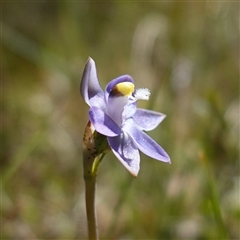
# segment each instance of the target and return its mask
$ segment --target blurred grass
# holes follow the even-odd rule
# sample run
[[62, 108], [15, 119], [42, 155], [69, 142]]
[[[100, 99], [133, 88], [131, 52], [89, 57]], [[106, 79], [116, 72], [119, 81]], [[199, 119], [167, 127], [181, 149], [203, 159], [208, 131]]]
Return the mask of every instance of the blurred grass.
[[141, 170], [137, 179], [133, 179], [112, 154], [108, 154], [100, 166], [97, 196], [100, 235], [101, 239], [239, 239], [240, 212], [239, 201], [239, 23], [239, 3], [235, 2], [114, 2], [2, 2], [1, 42], [2, 46], [2, 129], [1, 174], [2, 186], [1, 193], [1, 239], [86, 239], [86, 220], [84, 204], [81, 151], [81, 141], [87, 118], [88, 108], [79, 95], [79, 83], [86, 60], [90, 55], [96, 62], [100, 81], [103, 88], [112, 78], [128, 73], [134, 77], [137, 87], [148, 87], [152, 94], [149, 102], [139, 102], [139, 106], [163, 112], [168, 116], [157, 129], [149, 133], [171, 155], [172, 165], [167, 165], [153, 160], [141, 154]]

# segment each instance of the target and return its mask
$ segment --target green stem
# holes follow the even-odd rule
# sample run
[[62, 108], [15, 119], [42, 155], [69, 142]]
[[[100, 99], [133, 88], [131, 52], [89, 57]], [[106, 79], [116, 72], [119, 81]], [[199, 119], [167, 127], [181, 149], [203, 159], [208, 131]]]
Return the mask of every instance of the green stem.
[[99, 155], [95, 159], [93, 155], [89, 154], [84, 154], [84, 170], [85, 190], [85, 195], [86, 209], [88, 228], [88, 236], [89, 240], [97, 240], [99, 239], [98, 235], [98, 231], [97, 216], [95, 206], [95, 198], [96, 186], [97, 170], [99, 165], [105, 155], [106, 154]]
[[98, 234], [97, 215], [96, 216], [95, 203], [96, 182], [98, 167], [102, 160], [105, 155], [108, 148], [106, 137], [103, 136], [96, 133], [90, 121], [89, 121], [85, 129], [82, 148], [83, 148], [83, 167], [84, 171], [85, 191], [85, 195], [86, 209], [88, 229], [88, 240], [99, 240]]
[[96, 212], [95, 207], [95, 199], [96, 181], [96, 176], [93, 176], [89, 178], [88, 177], [84, 177], [85, 181], [85, 193], [86, 211], [87, 215], [88, 231], [88, 236], [89, 240], [97, 240], [98, 238], [98, 229]]

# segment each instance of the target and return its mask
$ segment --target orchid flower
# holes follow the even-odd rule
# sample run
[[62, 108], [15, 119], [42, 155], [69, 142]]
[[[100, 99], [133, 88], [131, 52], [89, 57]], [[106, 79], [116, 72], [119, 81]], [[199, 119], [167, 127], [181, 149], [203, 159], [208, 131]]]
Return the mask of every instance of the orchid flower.
[[98, 80], [95, 62], [90, 57], [87, 62], [84, 70], [80, 88], [81, 95], [86, 103], [90, 106], [89, 115], [90, 121], [97, 132], [107, 137], [108, 144], [114, 154], [132, 175], [136, 177], [140, 168], [140, 159], [139, 150], [150, 157], [170, 164], [170, 159], [167, 153], [151, 138], [143, 131], [149, 131], [155, 129], [162, 121], [165, 117], [164, 114], [153, 111], [137, 108], [137, 100], [148, 100], [151, 92], [145, 88], [136, 89], [132, 77], [128, 75], [124, 75], [110, 81], [107, 85], [104, 92], [101, 87]]

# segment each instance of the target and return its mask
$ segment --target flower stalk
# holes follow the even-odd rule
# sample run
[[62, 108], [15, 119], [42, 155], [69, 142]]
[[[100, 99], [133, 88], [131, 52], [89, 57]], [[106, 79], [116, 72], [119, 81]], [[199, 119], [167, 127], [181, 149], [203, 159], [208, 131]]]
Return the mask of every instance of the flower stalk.
[[85, 191], [85, 197], [86, 209], [88, 229], [88, 236], [89, 240], [98, 240], [98, 231], [97, 216], [95, 206], [95, 201], [96, 183], [97, 173], [99, 165], [109, 148], [106, 140], [105, 136], [102, 135], [96, 132], [90, 121], [89, 121], [85, 129], [82, 147], [83, 151], [83, 167], [84, 171]]

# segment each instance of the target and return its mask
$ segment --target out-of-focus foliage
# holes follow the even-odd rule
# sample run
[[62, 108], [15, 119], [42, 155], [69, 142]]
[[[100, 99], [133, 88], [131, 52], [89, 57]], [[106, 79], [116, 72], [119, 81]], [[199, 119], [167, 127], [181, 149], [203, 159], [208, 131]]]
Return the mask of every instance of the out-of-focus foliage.
[[82, 172], [81, 140], [88, 117], [88, 108], [79, 95], [79, 86], [81, 75], [86, 61], [89, 55], [96, 61], [99, 78], [103, 88], [111, 79], [126, 73], [132, 75], [138, 87], [148, 87], [152, 93], [149, 102], [139, 102], [140, 106], [166, 113], [167, 117], [161, 125], [149, 134], [171, 155], [172, 165], [164, 164], [141, 155], [141, 169], [138, 177], [134, 180], [112, 154], [108, 154], [99, 169], [97, 196], [97, 207], [100, 235], [104, 239], [239, 239], [240, 210], [239, 205], [239, 70], [239, 2], [156, 2], [132, 2], [128, 1], [94, 2], [41, 1], [9, 2], [1, 2], [2, 10], [2, 74], [2, 130], [1, 134], [2, 144], [1, 168], [2, 182], [1, 198], [2, 228], [2, 239], [86, 239], [86, 218], [84, 204], [84, 188]]

